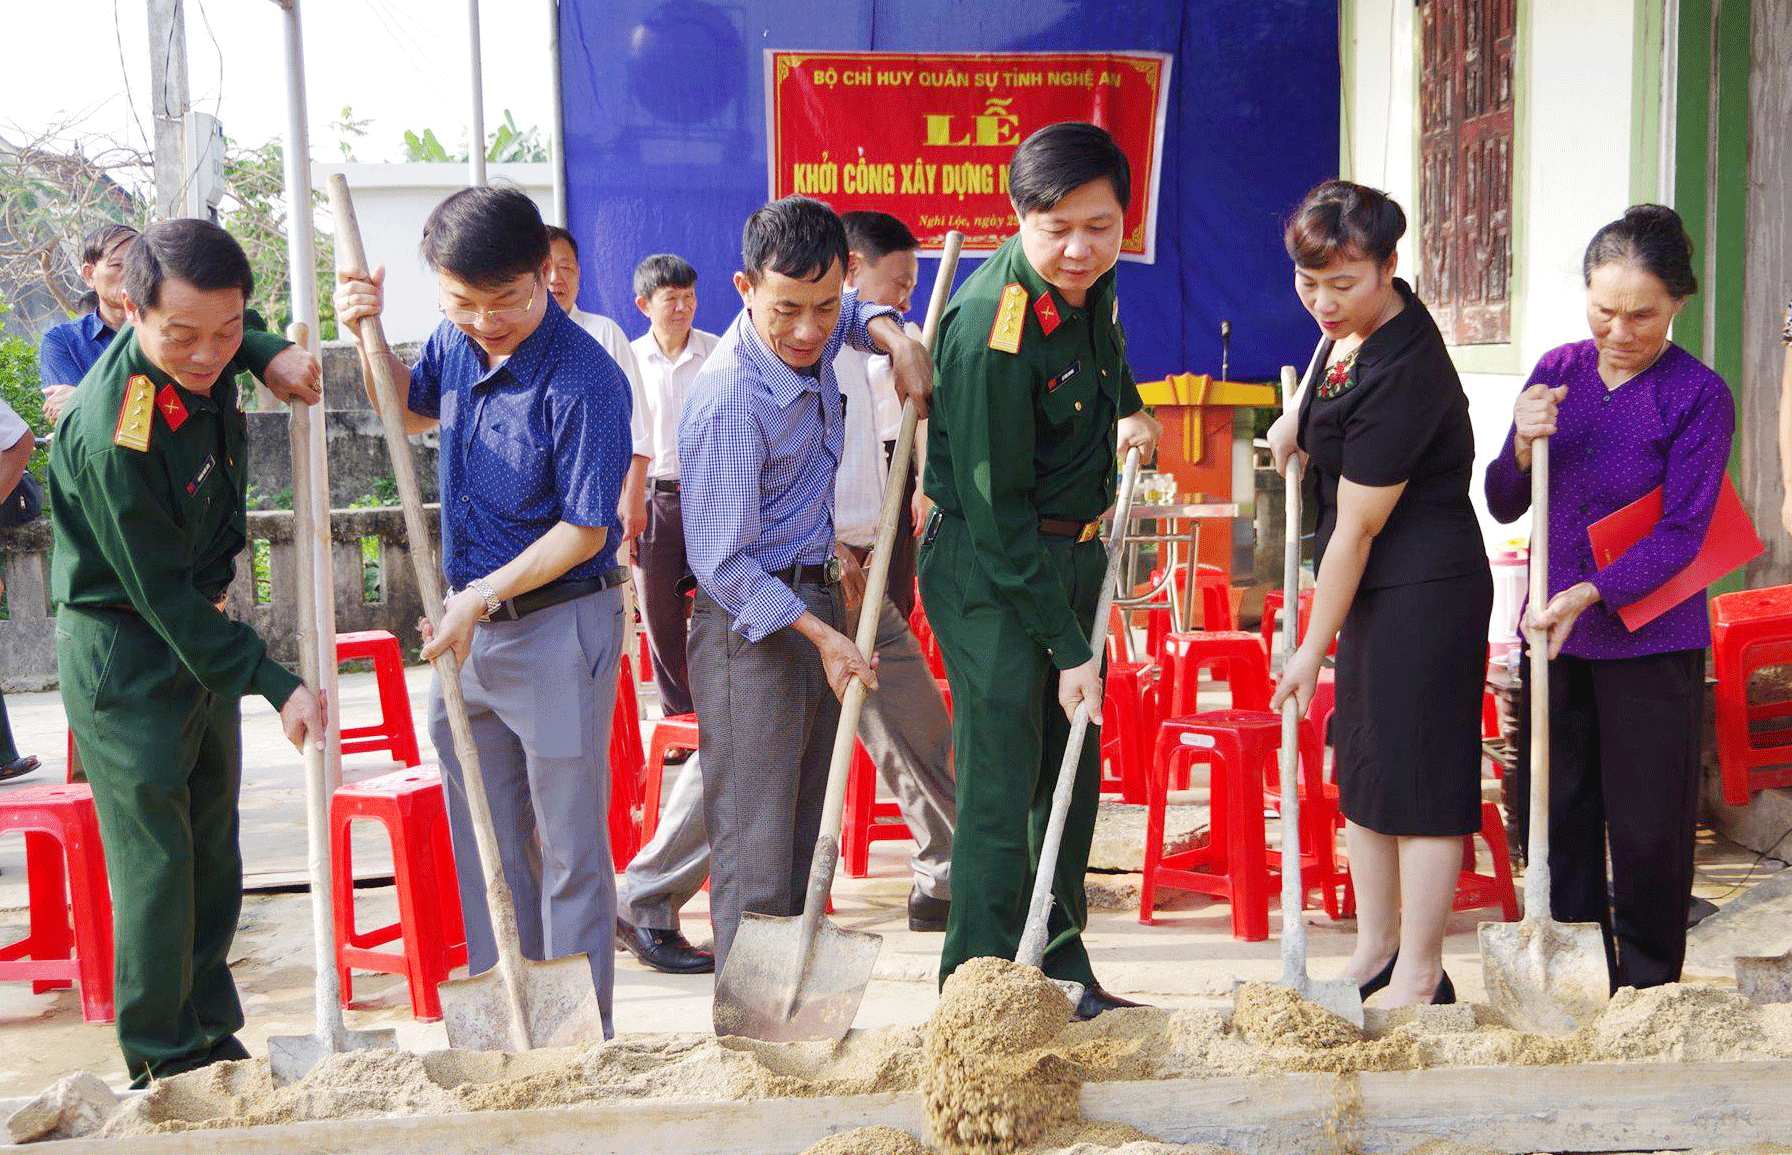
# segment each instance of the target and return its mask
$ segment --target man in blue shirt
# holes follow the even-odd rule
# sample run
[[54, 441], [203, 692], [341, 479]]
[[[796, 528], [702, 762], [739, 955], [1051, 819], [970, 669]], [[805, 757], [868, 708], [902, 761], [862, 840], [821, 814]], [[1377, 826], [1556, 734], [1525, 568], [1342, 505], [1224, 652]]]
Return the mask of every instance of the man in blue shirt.
[[733, 277], [745, 307], [723, 336], [694, 383], [680, 422], [678, 444], [686, 554], [697, 583], [689, 645], [691, 688], [701, 731], [704, 813], [712, 847], [711, 906], [717, 970], [724, 966], [743, 910], [782, 916], [801, 911], [842, 693], [855, 673], [875, 690], [875, 674], [840, 627], [845, 617], [833, 528], [834, 482], [843, 448], [844, 403], [835, 378], [834, 359], [842, 345], [891, 355], [897, 386], [924, 409], [931, 386], [931, 362], [924, 348], [904, 333], [895, 309], [861, 303], [842, 287], [848, 254], [845, 230], [832, 210], [812, 199], [792, 197], [767, 204], [750, 216], [743, 234], [743, 270]]
[[80, 273], [91, 297], [92, 311], [46, 330], [39, 347], [40, 382], [46, 416], [53, 425], [87, 371], [94, 365], [125, 321], [123, 257], [138, 234], [137, 229], [121, 224], [107, 224], [90, 232], [84, 241]]
[[[426, 660], [451, 648], [462, 661], [460, 677], [526, 957], [541, 959], [587, 952], [607, 1035], [611, 1033], [615, 891], [606, 817], [609, 788], [607, 753], [623, 630], [617, 503], [631, 456], [629, 383], [618, 366], [554, 301], [547, 287], [550, 241], [536, 206], [516, 188], [473, 187], [453, 194], [434, 210], [425, 225], [422, 251], [439, 282], [444, 318], [411, 368], [393, 358], [392, 370], [409, 387], [404, 426], [413, 434], [439, 426], [443, 569], [451, 586], [438, 631], [425, 642]], [[430, 732], [444, 775], [472, 973], [494, 966], [496, 954], [461, 773], [438, 686], [431, 694]], [[384, 270], [339, 272], [336, 315], [353, 331], [381, 309]]]

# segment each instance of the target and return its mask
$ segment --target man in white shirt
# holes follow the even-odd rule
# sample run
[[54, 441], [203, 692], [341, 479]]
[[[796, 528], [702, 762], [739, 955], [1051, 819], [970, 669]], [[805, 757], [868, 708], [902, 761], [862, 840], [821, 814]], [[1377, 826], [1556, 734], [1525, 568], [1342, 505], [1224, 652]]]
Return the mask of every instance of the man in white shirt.
[[[877, 612], [878, 691], [867, 698], [858, 733], [885, 786], [894, 794], [917, 847], [910, 860], [914, 879], [907, 905], [910, 930], [944, 930], [949, 911], [951, 843], [956, 814], [950, 719], [936, 681], [896, 595], [903, 588], [913, 595], [913, 549], [904, 587], [898, 586], [894, 556], [886, 598]], [[845, 566], [850, 632], [856, 629], [864, 565], [875, 542], [888, 474], [887, 444], [893, 448], [903, 413], [885, 357], [845, 348], [835, 359], [835, 370], [846, 405], [843, 455], [836, 475], [835, 518], [837, 550]], [[846, 285], [863, 301], [908, 311], [918, 274], [917, 239], [902, 221], [883, 212], [859, 211], [842, 214], [850, 249]]]
[[[0, 500], [9, 497], [20, 482], [35, 446], [35, 440], [28, 423], [0, 399]], [[39, 759], [33, 755], [21, 755], [16, 748], [4, 706], [4, 697], [0, 694], [0, 782], [32, 773], [40, 766]], [[4, 583], [0, 580], [0, 593], [4, 592]], [[4, 567], [0, 566], [0, 578]]]
[[646, 461], [641, 375], [631, 343], [620, 325], [610, 318], [578, 309], [577, 298], [582, 276], [577, 243], [568, 230], [551, 224], [547, 229], [550, 241], [549, 291], [568, 317], [589, 333], [620, 367], [629, 382], [634, 406], [630, 425], [634, 459], [623, 483], [618, 512], [623, 527], [622, 542], [632, 541], [643, 532], [646, 522], [646, 502], [644, 484]]
[[[666, 716], [692, 711], [686, 658], [687, 597], [676, 589], [689, 570], [685, 554], [679, 488], [678, 425], [690, 387], [719, 337], [693, 328], [697, 302], [695, 268], [675, 254], [655, 254], [644, 259], [634, 272], [635, 303], [650, 323], [650, 331], [631, 344], [642, 378], [637, 411], [644, 424], [645, 438], [635, 448], [646, 456], [647, 525], [635, 545], [636, 578], [655, 676]], [[714, 969], [713, 954], [690, 945], [679, 929], [679, 910], [701, 887], [708, 873], [709, 846], [702, 811], [702, 781], [693, 761], [668, 783], [656, 836], [630, 863], [619, 891], [618, 941], [648, 967], [670, 973], [704, 973]]]

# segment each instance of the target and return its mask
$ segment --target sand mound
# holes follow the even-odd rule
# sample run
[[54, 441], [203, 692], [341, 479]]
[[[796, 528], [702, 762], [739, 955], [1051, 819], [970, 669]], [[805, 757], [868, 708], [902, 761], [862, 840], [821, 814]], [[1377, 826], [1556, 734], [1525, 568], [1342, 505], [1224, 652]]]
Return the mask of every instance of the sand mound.
[[1600, 1059], [1637, 1061], [1680, 1061], [1725, 1060], [1769, 1057], [1771, 1053], [1758, 1008], [1739, 994], [1710, 986], [1674, 983], [1641, 991], [1621, 988], [1591, 1027], [1591, 1044]]
[[979, 958], [960, 966], [944, 985], [938, 1008], [923, 1030], [924, 1068], [921, 1081], [931, 1141], [948, 1155], [996, 1155], [1018, 1151], [1077, 1118], [1077, 1095], [1081, 1081], [1074, 1064], [1060, 1054], [1043, 1049], [1068, 1023], [1072, 1009], [1066, 996], [1036, 969], [999, 959]]
[[1248, 1041], [1268, 1046], [1294, 1046], [1319, 1050], [1360, 1042], [1364, 1035], [1355, 1025], [1322, 1007], [1303, 999], [1294, 991], [1278, 984], [1248, 983], [1239, 987], [1235, 1002], [1233, 1028]]
[[928, 1027], [929, 1034], [976, 1055], [1020, 1054], [1049, 1044], [1070, 1021], [1074, 1009], [1063, 992], [1037, 969], [996, 958], [975, 958], [961, 965], [946, 981]]
[[266, 1062], [253, 1060], [223, 1063], [154, 1083], [146, 1095], [126, 1105], [101, 1132], [106, 1137], [152, 1134], [201, 1128], [240, 1127], [320, 1120], [366, 1118], [390, 1115], [445, 1114], [465, 1109], [453, 1094], [432, 1080], [421, 1059], [407, 1051], [383, 1049], [333, 1055], [320, 1062], [304, 1079], [284, 1087], [274, 1087]]
[[830, 1136], [804, 1149], [799, 1155], [927, 1155], [927, 1148], [918, 1140], [908, 1133], [892, 1127], [873, 1126], [860, 1128]]

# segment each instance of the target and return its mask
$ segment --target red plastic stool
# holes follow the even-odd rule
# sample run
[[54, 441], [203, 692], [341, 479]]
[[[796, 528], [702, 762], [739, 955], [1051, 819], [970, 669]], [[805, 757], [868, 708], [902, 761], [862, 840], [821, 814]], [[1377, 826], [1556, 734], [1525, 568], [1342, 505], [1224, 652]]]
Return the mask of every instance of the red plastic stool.
[[1146, 802], [1146, 782], [1149, 772], [1152, 742], [1157, 728], [1159, 703], [1156, 667], [1149, 663], [1109, 661], [1105, 678], [1102, 705], [1102, 793], [1118, 793], [1125, 803], [1142, 804]]
[[[1300, 750], [1297, 767], [1297, 787], [1300, 793], [1301, 871], [1307, 890], [1316, 888], [1326, 913], [1335, 920], [1343, 917], [1340, 891], [1343, 878], [1342, 860], [1337, 850], [1337, 837], [1340, 826], [1338, 789], [1324, 779], [1324, 748], [1321, 732], [1310, 720], [1303, 719], [1300, 729]], [[1265, 796], [1280, 811], [1280, 776], [1278, 763], [1273, 773], [1266, 771]], [[1280, 872], [1281, 851], [1273, 850], [1267, 855], [1272, 871]], [[1303, 906], [1307, 898], [1303, 889]]]
[[417, 766], [421, 762], [404, 673], [404, 663], [398, 639], [391, 633], [382, 629], [338, 634], [336, 638], [336, 657], [339, 665], [347, 661], [367, 659], [373, 662], [380, 701], [381, 721], [374, 725], [342, 728], [342, 754], [389, 750], [394, 760], [406, 766]]
[[645, 809], [646, 769], [641, 736], [639, 706], [631, 658], [623, 654], [619, 664], [616, 699], [613, 711], [609, 751], [611, 790], [607, 815], [613, 862], [618, 873], [623, 872], [646, 840], [641, 832]]
[[[1277, 589], [1265, 593], [1259, 630], [1265, 651], [1275, 653], [1275, 635], [1284, 604], [1284, 591]], [[1299, 611], [1297, 621], [1297, 639], [1304, 636], [1311, 614], [1314, 590], [1301, 590], [1299, 597]]]
[[1746, 806], [1751, 792], [1792, 784], [1792, 729], [1785, 720], [1792, 716], [1792, 701], [1748, 704], [1748, 677], [1759, 668], [1792, 663], [1792, 585], [1718, 595], [1710, 600], [1713, 657], [1716, 676], [1715, 725], [1724, 799], [1731, 806]]
[[1200, 670], [1212, 669], [1217, 679], [1225, 681], [1231, 692], [1233, 710], [1266, 710], [1270, 704], [1271, 686], [1268, 657], [1256, 633], [1239, 631], [1172, 632], [1164, 639], [1161, 662], [1167, 687], [1163, 692], [1168, 717], [1179, 717], [1196, 713]]
[[114, 1018], [112, 911], [102, 846], [90, 786], [78, 783], [17, 788], [0, 795], [0, 830], [25, 833], [29, 928], [27, 936], [0, 949], [0, 980], [31, 980], [34, 994], [79, 985], [85, 1022], [109, 1022]]
[[681, 714], [662, 719], [654, 727], [648, 749], [639, 830], [640, 844], [644, 846], [656, 832], [660, 813], [664, 770], [668, 754], [676, 750], [696, 751], [700, 749], [700, 728], [695, 714]]
[[[1196, 593], [1201, 605], [1200, 629], [1204, 631], [1234, 631], [1238, 627], [1232, 601], [1229, 575], [1219, 567], [1206, 563], [1197, 565]], [[1168, 601], [1160, 600], [1147, 611], [1147, 650], [1155, 658], [1162, 660], [1164, 639], [1175, 630]], [[1186, 568], [1179, 565], [1174, 573], [1177, 591], [1187, 591]], [[1162, 579], [1162, 569], [1152, 571], [1149, 581], [1154, 588]]]
[[[408, 769], [344, 785], [332, 797], [330, 817], [333, 867], [333, 901], [341, 1000], [345, 1007], [352, 1001], [351, 968], [406, 976], [415, 1019], [434, 1022], [442, 1017], [436, 987], [468, 956], [443, 787], [438, 770], [434, 766]], [[358, 819], [378, 821], [386, 828], [391, 844], [400, 921], [373, 929], [357, 929], [354, 907], [351, 824]], [[402, 938], [402, 952], [373, 949]]]
[[[1159, 729], [1148, 787], [1147, 825], [1138, 921], [1153, 924], [1155, 895], [1161, 885], [1221, 897], [1232, 905], [1232, 935], [1245, 941], [1260, 941], [1268, 936], [1268, 904], [1271, 887], [1264, 817], [1264, 766], [1274, 763], [1280, 739], [1280, 720], [1265, 711], [1220, 711], [1166, 720]], [[1172, 763], [1188, 756], [1210, 764], [1210, 834], [1206, 845], [1171, 854], [1163, 852], [1164, 825]]]
[[1322, 668], [1319, 672], [1314, 694], [1305, 716], [1306, 721], [1314, 727], [1323, 745], [1330, 746], [1328, 728], [1336, 710], [1336, 692], [1335, 669]]
[[918, 643], [934, 677], [939, 680], [944, 680], [946, 676], [942, 653], [932, 630], [919, 596], [919, 587], [917, 582], [915, 606], [909, 617], [909, 626]]
[[863, 878], [868, 874], [869, 849], [873, 842], [913, 838], [897, 803], [877, 799], [877, 771], [874, 763], [861, 742], [856, 744], [847, 783], [841, 837], [841, 853], [844, 869], [848, 877]]
[[[1491, 875], [1478, 873], [1473, 835], [1464, 838], [1462, 859], [1452, 911], [1467, 911], [1498, 906], [1504, 921], [1514, 921], [1520, 916], [1508, 851], [1508, 842], [1498, 804], [1483, 800], [1480, 837], [1488, 850], [1493, 870]], [[1350, 918], [1355, 916], [1354, 891], [1346, 863], [1340, 860], [1339, 867], [1339, 917]]]

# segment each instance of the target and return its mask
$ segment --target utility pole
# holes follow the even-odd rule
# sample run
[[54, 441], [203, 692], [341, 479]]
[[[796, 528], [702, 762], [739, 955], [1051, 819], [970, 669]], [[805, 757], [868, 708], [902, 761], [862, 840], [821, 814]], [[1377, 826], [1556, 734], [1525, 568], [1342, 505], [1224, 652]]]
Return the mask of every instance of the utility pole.
[[157, 217], [168, 218], [184, 215], [187, 168], [184, 144], [184, 119], [189, 103], [186, 43], [183, 0], [148, 0], [151, 99], [154, 128], [153, 155]]

